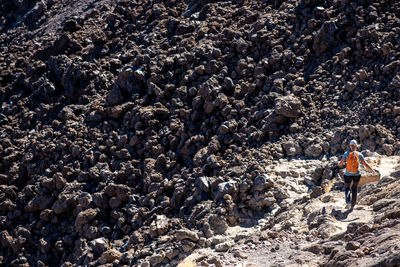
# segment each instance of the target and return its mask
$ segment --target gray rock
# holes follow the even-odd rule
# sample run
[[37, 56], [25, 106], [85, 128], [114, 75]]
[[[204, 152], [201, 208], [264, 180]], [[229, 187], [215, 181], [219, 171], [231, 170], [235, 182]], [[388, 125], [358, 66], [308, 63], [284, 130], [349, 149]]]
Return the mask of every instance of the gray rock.
[[389, 156], [393, 155], [394, 151], [394, 149], [393, 145], [389, 144], [384, 144], [383, 143], [382, 148], [385, 152], [386, 155]]
[[181, 246], [184, 252], [188, 252], [193, 250], [195, 248], [196, 244], [193, 242], [187, 239], [181, 241]]
[[75, 183], [70, 183], [64, 187], [64, 191], [59, 194], [58, 198], [54, 204], [53, 203], [52, 209], [56, 215], [72, 210], [78, 203], [79, 202], [78, 198], [81, 192], [82, 186], [81, 184], [74, 182]]
[[195, 182], [196, 186], [202, 191], [205, 192], [209, 192], [210, 190], [210, 186], [208, 177], [202, 176], [203, 177], [198, 177]]
[[177, 240], [181, 240], [188, 239], [194, 242], [197, 242], [199, 239], [199, 237], [197, 233], [188, 229], [181, 229], [176, 231], [175, 236]]
[[252, 188], [252, 191], [263, 191], [266, 189], [274, 186], [274, 180], [266, 174], [261, 174], [254, 179], [254, 184]]
[[229, 132], [229, 127], [226, 125], [224, 124], [220, 126], [219, 129], [219, 133], [221, 134], [225, 134]]
[[121, 90], [118, 88], [114, 88], [107, 96], [106, 98], [108, 105], [113, 105], [121, 103], [123, 100], [124, 99]]
[[230, 182], [225, 182], [218, 184], [218, 186], [216, 192], [214, 192], [215, 198], [218, 199], [222, 198], [225, 194], [229, 194], [229, 195], [233, 196], [238, 193], [238, 189], [237, 182], [235, 181], [228, 181]]
[[288, 141], [283, 144], [283, 147], [285, 151], [287, 156], [292, 156], [301, 155], [302, 153], [302, 149], [300, 145], [296, 142], [292, 141]]
[[318, 158], [323, 152], [323, 147], [319, 144], [315, 144], [308, 146], [305, 150], [305, 155], [309, 157], [316, 158]]
[[115, 197], [120, 200], [123, 201], [128, 201], [131, 189], [129, 186], [121, 184], [115, 184], [113, 183], [108, 185], [104, 188], [104, 192], [110, 197]]
[[103, 253], [100, 258], [99, 262], [102, 264], [110, 263], [117, 259], [121, 257], [122, 253], [114, 249], [110, 249], [108, 250], [103, 252]]
[[358, 250], [356, 249], [360, 248], [360, 243], [355, 241], [351, 241], [347, 243], [346, 246], [346, 250]]
[[394, 199], [381, 199], [379, 200], [373, 204], [373, 209], [374, 211], [378, 211], [385, 207], [386, 207], [396, 202], [396, 200]]
[[219, 252], [223, 252], [227, 251], [233, 246], [233, 242], [231, 241], [226, 241], [228, 242], [224, 242], [216, 245], [215, 247], [215, 251]]
[[168, 218], [164, 215], [157, 215], [155, 220], [151, 223], [150, 228], [150, 236], [154, 238], [156, 236], [165, 234], [168, 230], [170, 225], [170, 219]]
[[64, 22], [63, 30], [66, 31], [73, 32], [79, 30], [81, 27], [77, 24], [76, 20], [73, 19], [69, 19]]
[[172, 195], [170, 203], [172, 208], [177, 208], [181, 206], [181, 203], [184, 197], [187, 193], [184, 187], [177, 187], [179, 188], [175, 188], [173, 195]]
[[361, 125], [358, 131], [360, 139], [363, 140], [367, 138], [375, 131], [375, 127], [372, 125]]
[[33, 212], [43, 210], [45, 209], [51, 204], [52, 200], [51, 196], [47, 195], [39, 195], [35, 197], [30, 201], [28, 203], [25, 207], [24, 210], [27, 212]]
[[397, 60], [393, 61], [386, 65], [382, 70], [383, 74], [388, 75], [392, 74], [395, 69], [400, 65], [400, 60]]
[[312, 175], [312, 178], [313, 182], [317, 183], [321, 181], [322, 176], [324, 172], [324, 166], [322, 165], [320, 165], [316, 167]]
[[33, 8], [29, 10], [23, 18], [23, 20], [24, 20], [29, 23], [35, 23], [44, 13], [46, 9], [46, 5], [45, 1], [38, 1], [33, 7]]
[[110, 208], [114, 210], [115, 209], [121, 206], [122, 202], [121, 200], [115, 197], [112, 197], [109, 199], [109, 203], [108, 204]]
[[297, 97], [289, 95], [290, 96], [286, 96], [278, 98], [275, 103], [275, 111], [276, 113], [285, 117], [292, 118], [296, 118], [300, 116], [302, 111], [302, 106], [301, 102]]
[[322, 53], [326, 51], [335, 44], [335, 37], [334, 35], [337, 30], [336, 21], [326, 21], [328, 22], [324, 22], [320, 29], [319, 29], [314, 37], [313, 44], [312, 46], [317, 55], [321, 55]]
[[259, 195], [257, 196], [253, 196], [247, 203], [247, 204], [252, 210], [259, 211], [265, 210], [269, 208], [277, 202], [275, 198], [271, 196], [272, 197], [267, 197], [263, 195]]
[[228, 229], [228, 225], [226, 221], [223, 217], [216, 215], [211, 215], [209, 219], [209, 224], [211, 228], [215, 234], [223, 234]]
[[96, 254], [100, 255], [109, 248], [109, 246], [107, 242], [103, 236], [102, 238], [98, 238], [91, 241], [90, 244], [93, 250]]
[[162, 263], [165, 258], [164, 254], [156, 254], [152, 256], [151, 256], [149, 260], [150, 262], [150, 266], [157, 266]]
[[0, 242], [2, 246], [3, 247], [5, 248], [11, 246], [11, 245], [13, 242], [13, 237], [9, 234], [7, 230], [2, 230], [4, 231], [0, 232]]
[[108, 207], [108, 203], [109, 199], [107, 195], [103, 192], [97, 192], [93, 194], [93, 201], [97, 207], [104, 209], [107, 209]]
[[91, 195], [87, 192], [82, 192], [84, 193], [80, 194], [79, 198], [78, 202], [79, 200], [79, 205], [84, 208], [86, 208], [92, 201], [93, 200]]
[[75, 224], [75, 226], [81, 226], [88, 223], [96, 217], [99, 212], [99, 209], [96, 208], [96, 209], [91, 208], [80, 212], [76, 217]]
[[55, 186], [57, 190], [59, 190], [63, 188], [66, 184], [67, 182], [66, 180], [61, 173], [56, 173], [53, 176], [54, 181], [55, 179]]
[[330, 168], [325, 168], [322, 174], [322, 180], [331, 180], [333, 176], [333, 170]]
[[310, 195], [311, 198], [316, 198], [324, 194], [325, 193], [323, 188], [320, 186], [316, 186], [312, 191]]

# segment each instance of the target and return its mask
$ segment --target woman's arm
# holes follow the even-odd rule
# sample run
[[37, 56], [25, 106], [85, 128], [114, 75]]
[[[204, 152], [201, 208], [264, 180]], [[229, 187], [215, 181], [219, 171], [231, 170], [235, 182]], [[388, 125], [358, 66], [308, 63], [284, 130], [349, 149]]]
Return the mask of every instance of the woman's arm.
[[363, 159], [361, 162], [363, 163], [363, 165], [373, 173], [375, 173], [375, 172], [367, 162]]
[[341, 161], [339, 163], [338, 161], [338, 166], [341, 167], [342, 167], [345, 161], [346, 160], [342, 157]]

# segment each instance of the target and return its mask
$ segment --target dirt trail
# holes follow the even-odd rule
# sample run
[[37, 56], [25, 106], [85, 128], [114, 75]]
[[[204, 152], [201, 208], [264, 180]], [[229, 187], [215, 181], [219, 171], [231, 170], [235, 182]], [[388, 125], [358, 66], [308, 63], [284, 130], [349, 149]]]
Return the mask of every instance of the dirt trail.
[[[263, 220], [259, 220], [257, 225], [250, 228], [234, 227], [227, 231], [226, 240], [245, 233], [248, 237], [236, 243], [226, 253], [219, 253], [209, 249], [198, 250], [183, 261], [181, 266], [192, 266], [200, 258], [209, 258], [218, 257], [221, 261], [223, 266], [297, 266], [301, 265], [312, 266], [321, 266], [323, 256], [318, 256], [312, 251], [319, 248], [321, 240], [336, 245], [343, 245], [343, 241], [335, 241], [346, 232], [350, 224], [359, 224], [373, 221], [374, 212], [371, 206], [364, 205], [362, 200], [353, 210], [346, 209], [343, 191], [332, 190], [319, 198], [312, 199], [303, 206], [294, 207], [289, 218], [290, 224], [289, 230], [282, 231], [289, 220], [274, 225], [271, 230], [278, 230], [278, 234], [270, 234], [269, 229], [263, 226]], [[375, 156], [367, 158], [375, 170], [379, 170], [382, 178], [393, 172], [400, 162], [400, 157], [396, 156], [388, 157]], [[291, 167], [284, 163], [274, 168], [279, 171], [290, 171]], [[296, 161], [294, 166], [299, 166], [302, 162]], [[304, 161], [302, 166], [306, 166], [311, 163]], [[360, 187], [361, 193], [364, 187]]]

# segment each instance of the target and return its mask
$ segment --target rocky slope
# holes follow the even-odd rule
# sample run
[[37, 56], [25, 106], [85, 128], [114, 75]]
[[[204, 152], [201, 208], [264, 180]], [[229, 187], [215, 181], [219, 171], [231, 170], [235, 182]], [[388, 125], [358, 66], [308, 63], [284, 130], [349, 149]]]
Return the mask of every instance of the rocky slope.
[[[194, 249], [212, 246], [213, 237], [225, 233], [230, 226], [251, 222], [254, 217], [282, 213], [294, 204], [295, 197], [305, 186], [319, 196], [337, 175], [335, 158], [346, 149], [348, 140], [357, 138], [365, 149], [385, 155], [398, 155], [400, 148], [398, 126], [400, 122], [400, 65], [398, 40], [400, 4], [395, 1], [331, 1], [322, 4], [318, 1], [184, 1], [90, 1], [17, 0], [1, 2], [0, 13], [0, 186], [0, 260], [5, 265], [118, 265], [128, 264], [173, 265]], [[280, 158], [304, 157], [323, 160], [299, 173], [281, 170], [279, 175], [268, 174]]]
[[[400, 157], [391, 157], [373, 156], [368, 158], [376, 168], [384, 174], [380, 182], [365, 185], [361, 188], [358, 204], [353, 211], [345, 208], [344, 193], [337, 190], [341, 185], [341, 179], [334, 179], [324, 194], [308, 193], [299, 186], [300, 194], [291, 196], [293, 202], [287, 210], [280, 211], [275, 215], [267, 214], [262, 218], [255, 219], [253, 226], [249, 225], [244, 227], [237, 226], [229, 228], [225, 234], [213, 237], [214, 248], [199, 249], [180, 263], [180, 266], [208, 266], [213, 263], [219, 266], [290, 266], [394, 266], [400, 265], [399, 250], [400, 237], [398, 233], [400, 222], [398, 217], [400, 205], [398, 197], [400, 184], [398, 178]], [[307, 160], [287, 161], [277, 164], [276, 169], [292, 169], [295, 173], [299, 166], [310, 166], [319, 162]], [[274, 171], [268, 174], [274, 176]], [[223, 247], [225, 252], [219, 252]], [[296, 180], [293, 176], [289, 180]]]

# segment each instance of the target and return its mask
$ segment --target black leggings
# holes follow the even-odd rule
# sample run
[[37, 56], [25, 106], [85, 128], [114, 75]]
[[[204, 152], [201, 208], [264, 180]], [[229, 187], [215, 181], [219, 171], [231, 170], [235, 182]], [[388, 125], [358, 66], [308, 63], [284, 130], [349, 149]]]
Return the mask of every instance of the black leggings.
[[[361, 175], [353, 176], [344, 175], [345, 187], [345, 192], [346, 200], [350, 201], [353, 206], [356, 204], [357, 198], [357, 189], [359, 181], [360, 181]], [[349, 196], [350, 190], [350, 185], [353, 180], [353, 183], [351, 189], [352, 194], [351, 196], [351, 200], [350, 199], [350, 194]]]

